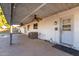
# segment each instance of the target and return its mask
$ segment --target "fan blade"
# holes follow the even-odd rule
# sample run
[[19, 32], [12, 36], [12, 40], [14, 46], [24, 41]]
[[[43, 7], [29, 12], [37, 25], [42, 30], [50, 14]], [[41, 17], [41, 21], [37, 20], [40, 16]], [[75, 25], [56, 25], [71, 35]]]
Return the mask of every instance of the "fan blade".
[[37, 18], [40, 20], [42, 20], [42, 18]]
[[39, 19], [38, 18], [34, 19], [38, 22], [39, 22]]

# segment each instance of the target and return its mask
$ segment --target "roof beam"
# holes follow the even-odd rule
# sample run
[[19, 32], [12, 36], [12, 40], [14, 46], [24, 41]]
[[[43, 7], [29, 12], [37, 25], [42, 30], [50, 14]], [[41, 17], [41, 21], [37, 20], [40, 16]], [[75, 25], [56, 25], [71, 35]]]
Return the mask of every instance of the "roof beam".
[[27, 19], [29, 17], [40, 9], [47, 4], [45, 3], [44, 3], [39, 6], [33, 11], [28, 15], [25, 17], [23, 19], [20, 23], [21, 23]]

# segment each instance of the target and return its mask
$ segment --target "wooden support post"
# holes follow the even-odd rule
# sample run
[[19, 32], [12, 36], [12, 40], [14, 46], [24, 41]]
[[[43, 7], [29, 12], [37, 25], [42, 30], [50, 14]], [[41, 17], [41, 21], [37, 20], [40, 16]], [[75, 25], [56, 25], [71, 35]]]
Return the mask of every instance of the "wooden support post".
[[14, 3], [11, 3], [11, 15], [10, 26], [10, 45], [12, 45], [12, 30], [13, 18], [13, 11]]
[[12, 45], [12, 25], [10, 28], [10, 45]]

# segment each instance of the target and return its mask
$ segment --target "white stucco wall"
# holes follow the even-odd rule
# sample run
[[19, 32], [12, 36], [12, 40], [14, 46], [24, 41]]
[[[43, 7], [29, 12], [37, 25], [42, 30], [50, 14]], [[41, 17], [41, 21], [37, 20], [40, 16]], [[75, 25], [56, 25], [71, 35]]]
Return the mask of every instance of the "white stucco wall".
[[79, 51], [79, 13], [78, 11], [75, 15], [74, 22], [74, 44], [73, 44], [75, 49], [78, 49]]
[[[39, 33], [39, 36], [38, 36], [40, 39], [43, 39], [43, 40], [48, 40], [52, 42], [52, 41], [54, 42], [60, 44], [60, 20], [64, 18], [68, 18], [68, 17], [71, 18], [73, 20], [73, 23], [72, 26], [74, 27], [72, 29], [73, 29], [73, 46], [75, 49], [79, 50], [79, 29], [78, 26], [79, 26], [79, 7], [77, 7], [63, 12], [61, 12], [57, 14], [44, 18], [42, 21], [38, 22], [38, 29], [33, 29], [33, 25], [34, 23], [37, 23], [36, 21], [29, 23], [30, 27], [29, 31], [28, 30], [26, 30], [27, 32], [26, 34], [28, 34], [28, 32], [31, 32], [31, 31], [37, 31]], [[57, 21], [58, 22], [57, 25], [54, 24], [54, 21]], [[53, 28], [58, 27], [58, 30], [56, 32], [55, 29]], [[27, 26], [28, 24], [25, 25], [26, 26], [26, 29], [27, 29]], [[21, 30], [23, 31], [23, 28]], [[24, 33], [24, 32], [23, 33]]]
[[24, 28], [22, 27], [20, 27], [21, 33], [24, 33]]

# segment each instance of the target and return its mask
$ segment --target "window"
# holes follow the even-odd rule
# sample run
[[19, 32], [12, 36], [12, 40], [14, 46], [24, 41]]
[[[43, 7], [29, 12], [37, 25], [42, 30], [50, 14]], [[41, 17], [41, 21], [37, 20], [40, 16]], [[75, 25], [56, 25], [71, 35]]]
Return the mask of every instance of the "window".
[[31, 25], [27, 25], [27, 30], [29, 30], [30, 26]]
[[38, 29], [38, 24], [36, 22], [33, 26], [33, 29]]
[[71, 19], [64, 19], [63, 22], [62, 28], [63, 26], [63, 31], [71, 31]]

